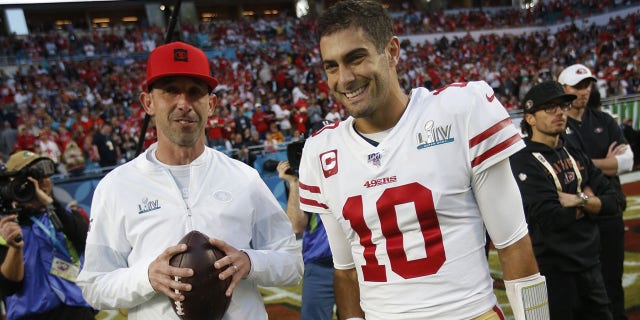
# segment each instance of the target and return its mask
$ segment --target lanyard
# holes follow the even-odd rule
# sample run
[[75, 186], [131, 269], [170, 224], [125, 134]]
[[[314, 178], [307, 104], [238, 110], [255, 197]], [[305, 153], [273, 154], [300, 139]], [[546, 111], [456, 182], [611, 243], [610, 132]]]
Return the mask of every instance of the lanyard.
[[[557, 191], [562, 192], [562, 187], [556, 173], [551, 164], [547, 161], [545, 157], [538, 152], [532, 152], [533, 156], [548, 170], [552, 177], [556, 186]], [[575, 160], [567, 151], [563, 146], [563, 151], [567, 154], [568, 158], [571, 163], [573, 171], [576, 175], [577, 181], [577, 192], [581, 192], [582, 177]]]
[[47, 234], [52, 241], [55, 248], [61, 251], [66, 257], [70, 259], [70, 262], [75, 263], [79, 263], [79, 258], [77, 253], [74, 247], [69, 241], [65, 235], [63, 235], [67, 244], [66, 249], [62, 244], [56, 236], [56, 232], [54, 228], [45, 226], [44, 224], [33, 216], [29, 218], [43, 231]]

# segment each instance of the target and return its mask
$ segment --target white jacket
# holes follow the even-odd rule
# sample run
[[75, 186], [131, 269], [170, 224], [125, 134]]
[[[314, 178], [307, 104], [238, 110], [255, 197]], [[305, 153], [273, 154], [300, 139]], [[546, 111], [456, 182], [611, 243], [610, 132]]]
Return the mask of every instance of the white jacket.
[[153, 290], [148, 279], [148, 265], [168, 247], [176, 244], [188, 231], [197, 230], [211, 237], [220, 239], [239, 249], [246, 251], [251, 260], [252, 268], [247, 279], [241, 281], [234, 291], [229, 309], [223, 319], [266, 319], [267, 315], [257, 286], [281, 286], [296, 285], [301, 278], [303, 266], [300, 245], [296, 242], [289, 220], [277, 201], [254, 169], [219, 152], [209, 148], [191, 164], [189, 203], [185, 203], [179, 189], [167, 169], [148, 160], [148, 154], [157, 150], [153, 144], [147, 151], [128, 163], [116, 168], [102, 179], [96, 188], [92, 202], [90, 230], [88, 234], [84, 266], [77, 280], [85, 299], [96, 309], [129, 308], [129, 320], [146, 319], [179, 319], [172, 310], [169, 298]]

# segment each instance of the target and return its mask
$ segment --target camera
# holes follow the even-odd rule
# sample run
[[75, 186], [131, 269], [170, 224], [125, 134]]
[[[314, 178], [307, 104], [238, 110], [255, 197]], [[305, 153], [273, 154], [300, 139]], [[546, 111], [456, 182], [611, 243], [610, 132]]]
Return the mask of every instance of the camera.
[[7, 171], [4, 165], [0, 166], [0, 215], [11, 214], [16, 212], [11, 203], [15, 202], [22, 203], [30, 201], [35, 198], [36, 194], [35, 185], [27, 178], [31, 177], [38, 180], [51, 176], [55, 173], [55, 164], [50, 160], [45, 159], [33, 163], [19, 171]]
[[302, 154], [303, 148], [306, 140], [300, 140], [290, 143], [287, 147], [287, 160], [289, 161], [290, 167], [285, 173], [293, 175], [298, 175]]

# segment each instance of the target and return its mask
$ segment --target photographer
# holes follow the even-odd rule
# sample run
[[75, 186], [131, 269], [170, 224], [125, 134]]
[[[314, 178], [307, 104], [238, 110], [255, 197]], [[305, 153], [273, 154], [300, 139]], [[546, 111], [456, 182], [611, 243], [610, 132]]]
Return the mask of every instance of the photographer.
[[286, 213], [291, 222], [294, 233], [302, 235], [302, 252], [304, 264], [304, 269], [302, 289], [301, 320], [329, 320], [333, 318], [335, 300], [333, 284], [334, 269], [331, 253], [324, 226], [317, 213], [304, 212], [300, 209], [299, 184], [297, 174], [304, 141], [290, 143], [287, 149], [288, 161], [278, 162], [277, 169], [279, 177], [286, 182], [285, 187], [288, 192]]
[[62, 319], [94, 319], [94, 310], [83, 300], [80, 289], [75, 283], [75, 279], [80, 269], [83, 256], [88, 225], [80, 214], [66, 209], [53, 198], [52, 192], [53, 186], [50, 177], [56, 170], [52, 160], [27, 151], [18, 151], [11, 156], [6, 165], [6, 171], [1, 173], [0, 186], [1, 203], [0, 235], [7, 243], [0, 246], [0, 289], [7, 308], [7, 319], [45, 319], [49, 320]]

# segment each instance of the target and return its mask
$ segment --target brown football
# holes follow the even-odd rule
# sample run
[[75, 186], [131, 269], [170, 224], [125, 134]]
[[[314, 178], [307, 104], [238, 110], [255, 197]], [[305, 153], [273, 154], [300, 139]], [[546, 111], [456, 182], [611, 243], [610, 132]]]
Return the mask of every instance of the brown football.
[[180, 240], [179, 244], [187, 244], [188, 248], [185, 252], [177, 254], [170, 259], [170, 266], [193, 269], [194, 273], [193, 277], [186, 277], [175, 279], [181, 282], [192, 284], [192, 291], [181, 292], [186, 298], [182, 301], [171, 300], [172, 308], [181, 319], [185, 320], [222, 319], [230, 303], [231, 298], [226, 296], [225, 293], [231, 283], [231, 277], [221, 281], [218, 276], [225, 268], [218, 270], [214, 268], [214, 262], [225, 256], [224, 252], [209, 243], [207, 236], [198, 231], [191, 231]]

